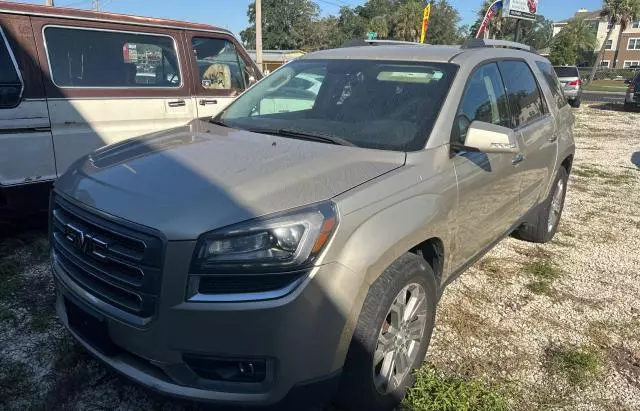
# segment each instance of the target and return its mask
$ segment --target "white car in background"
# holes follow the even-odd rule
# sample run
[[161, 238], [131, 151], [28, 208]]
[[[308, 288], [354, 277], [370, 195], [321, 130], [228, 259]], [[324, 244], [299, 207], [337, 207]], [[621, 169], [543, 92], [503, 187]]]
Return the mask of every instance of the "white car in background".
[[256, 110], [256, 114], [262, 115], [306, 110], [312, 108], [324, 79], [324, 75], [318, 74], [300, 74], [281, 86], [276, 88], [271, 92], [269, 97], [262, 100]]

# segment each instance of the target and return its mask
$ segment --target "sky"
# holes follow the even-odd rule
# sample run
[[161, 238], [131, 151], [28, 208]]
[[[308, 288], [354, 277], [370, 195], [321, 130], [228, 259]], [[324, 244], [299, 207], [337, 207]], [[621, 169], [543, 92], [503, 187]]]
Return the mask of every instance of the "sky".
[[[248, 25], [248, 19], [246, 13], [251, 0], [104, 0], [100, 0], [102, 4], [102, 10], [112, 12], [162, 18], [167, 18], [215, 25], [227, 28], [237, 35]], [[601, 0], [539, 0], [539, 12], [552, 20], [561, 20], [572, 16], [579, 8], [584, 7], [591, 11], [598, 9], [601, 5]], [[460, 12], [463, 24], [472, 24], [475, 20], [475, 15], [483, 0], [448, 0]], [[341, 5], [355, 6], [363, 4], [366, 0], [314, 0], [321, 8], [323, 15], [337, 14]], [[78, 8], [90, 8], [93, 0], [55, 0], [56, 6], [66, 6]], [[21, 2], [44, 4], [44, 0], [26, 0]]]

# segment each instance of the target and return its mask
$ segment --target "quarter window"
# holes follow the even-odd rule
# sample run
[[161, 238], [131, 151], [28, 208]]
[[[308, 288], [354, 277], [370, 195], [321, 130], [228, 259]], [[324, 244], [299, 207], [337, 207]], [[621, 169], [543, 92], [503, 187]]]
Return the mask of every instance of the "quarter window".
[[222, 39], [198, 37], [192, 38], [192, 46], [199, 70], [201, 87], [208, 90], [219, 90], [236, 91], [240, 92], [245, 89], [247, 80], [245, 73], [245, 67], [232, 42]]
[[8, 42], [2, 29], [0, 27], [0, 108], [9, 108], [14, 107], [19, 104], [23, 87], [22, 82], [13, 57], [10, 51]]
[[53, 27], [47, 27], [44, 33], [53, 82], [59, 87], [88, 87], [111, 88], [116, 87], [139, 88], [152, 87], [175, 88], [181, 87], [182, 82], [174, 40], [167, 36], [122, 32]]
[[525, 62], [519, 61], [505, 61], [501, 63], [501, 69], [505, 85], [507, 91], [509, 104], [513, 127], [516, 128], [524, 126], [543, 116], [546, 111], [538, 85], [534, 76], [530, 68]]
[[552, 93], [559, 109], [567, 105], [567, 103], [562, 87], [552, 66], [550, 63], [543, 62], [537, 61], [536, 64], [539, 69], [543, 74], [544, 78]]
[[466, 88], [457, 117], [456, 125], [454, 131], [454, 140], [460, 144], [464, 144], [468, 128], [473, 121], [479, 121], [509, 127], [510, 125], [505, 91], [498, 67], [495, 62], [476, 69], [469, 81]]

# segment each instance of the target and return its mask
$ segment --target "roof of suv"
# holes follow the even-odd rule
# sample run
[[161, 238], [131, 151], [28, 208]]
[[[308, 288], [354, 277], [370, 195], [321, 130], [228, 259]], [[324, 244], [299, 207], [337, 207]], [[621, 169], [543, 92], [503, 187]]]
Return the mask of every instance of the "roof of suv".
[[9, 2], [0, 1], [0, 13], [20, 14], [80, 20], [86, 20], [137, 25], [142, 25], [167, 28], [186, 29], [200, 31], [213, 31], [230, 33], [228, 30], [217, 27], [204, 24], [192, 23], [168, 19], [163, 19], [102, 12], [91, 11], [68, 8]]

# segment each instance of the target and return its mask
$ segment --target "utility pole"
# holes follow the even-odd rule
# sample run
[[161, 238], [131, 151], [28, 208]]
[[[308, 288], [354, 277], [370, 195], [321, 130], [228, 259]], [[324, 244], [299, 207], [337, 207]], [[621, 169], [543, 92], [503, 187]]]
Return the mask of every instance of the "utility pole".
[[54, 0], [46, 0], [45, 3], [48, 6], [52, 6], [52, 8], [55, 4], [54, 5]]
[[263, 61], [262, 38], [262, 19], [261, 0], [255, 0], [255, 9], [256, 17], [255, 15], [256, 25], [256, 63], [259, 69], [263, 72]]
[[96, 11], [100, 11], [100, 0], [93, 0], [93, 9]]

